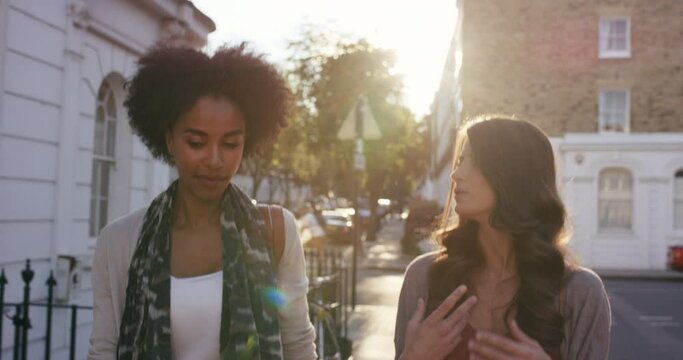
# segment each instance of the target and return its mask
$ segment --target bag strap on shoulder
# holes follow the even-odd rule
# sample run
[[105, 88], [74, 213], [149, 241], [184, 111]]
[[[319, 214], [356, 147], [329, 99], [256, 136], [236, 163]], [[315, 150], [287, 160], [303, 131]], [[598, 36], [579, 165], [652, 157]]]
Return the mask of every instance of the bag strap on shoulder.
[[268, 237], [268, 241], [272, 249], [276, 265], [280, 265], [279, 264], [284, 252], [285, 238], [285, 231], [283, 209], [277, 205], [268, 205], [265, 204], [257, 206], [265, 222]]

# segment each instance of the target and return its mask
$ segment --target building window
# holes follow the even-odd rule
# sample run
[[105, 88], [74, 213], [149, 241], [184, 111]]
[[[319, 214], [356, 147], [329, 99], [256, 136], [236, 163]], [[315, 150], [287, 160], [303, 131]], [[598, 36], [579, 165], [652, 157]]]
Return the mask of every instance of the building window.
[[675, 174], [674, 179], [674, 209], [673, 214], [674, 218], [673, 221], [675, 230], [683, 230], [683, 169], [679, 169]]
[[604, 89], [600, 91], [599, 104], [599, 132], [629, 132], [630, 104], [630, 97], [629, 90], [619, 89]]
[[101, 86], [98, 92], [95, 117], [94, 148], [92, 171], [89, 233], [91, 237], [97, 236], [99, 232], [106, 224], [108, 220], [108, 214], [110, 195], [110, 181], [115, 163], [116, 120], [117, 114], [114, 93], [109, 83], [105, 81]]
[[609, 17], [600, 19], [600, 25], [599, 32], [600, 36], [599, 43], [599, 54], [600, 58], [630, 58], [630, 22], [629, 18], [623, 17]]
[[609, 168], [601, 171], [599, 177], [599, 193], [598, 197], [599, 225], [599, 230], [603, 231], [618, 230], [632, 230], [633, 190], [633, 183], [631, 174], [628, 170], [619, 168]]

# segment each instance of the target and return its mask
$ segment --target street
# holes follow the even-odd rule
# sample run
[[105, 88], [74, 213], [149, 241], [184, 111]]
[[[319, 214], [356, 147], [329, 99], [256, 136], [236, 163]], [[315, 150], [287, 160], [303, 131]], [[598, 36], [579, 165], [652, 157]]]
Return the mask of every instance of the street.
[[615, 360], [645, 359], [670, 360], [683, 359], [683, 328], [681, 324], [683, 320], [683, 282], [660, 281], [620, 280], [606, 280], [605, 285], [611, 302], [613, 318], [612, 338], [610, 350], [610, 359]]
[[[683, 359], [683, 282], [662, 280], [615, 279], [607, 278], [604, 282], [612, 306], [613, 324], [609, 360], [629, 360], [633, 359], [664, 360]], [[385, 225], [379, 234], [376, 242], [366, 243], [366, 250], [359, 267], [358, 296], [358, 304], [350, 322], [350, 337], [353, 342], [353, 359], [394, 359], [393, 338], [396, 310], [404, 270], [410, 259], [400, 254], [399, 240], [402, 234], [402, 222], [395, 220]]]

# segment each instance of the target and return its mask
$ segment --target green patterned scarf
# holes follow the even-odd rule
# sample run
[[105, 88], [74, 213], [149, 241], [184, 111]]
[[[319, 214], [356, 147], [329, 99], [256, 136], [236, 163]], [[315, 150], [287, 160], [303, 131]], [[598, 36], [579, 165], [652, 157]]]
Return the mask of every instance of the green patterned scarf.
[[[282, 348], [276, 308], [267, 302], [267, 296], [276, 286], [272, 253], [266, 237], [265, 224], [258, 210], [246, 194], [231, 184], [225, 191], [222, 199], [221, 232], [223, 247], [223, 289], [220, 336], [220, 359], [282, 359]], [[170, 234], [174, 199], [178, 186], [176, 180], [169, 188], [154, 199], [146, 212], [143, 225], [129, 269], [125, 305], [120, 331], [118, 350], [118, 359], [171, 359], [170, 283]]]

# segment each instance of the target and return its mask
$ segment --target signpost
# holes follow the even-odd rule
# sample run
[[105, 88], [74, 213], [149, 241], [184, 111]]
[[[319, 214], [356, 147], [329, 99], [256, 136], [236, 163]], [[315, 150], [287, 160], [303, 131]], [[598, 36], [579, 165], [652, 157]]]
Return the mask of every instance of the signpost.
[[[360, 180], [360, 174], [366, 170], [366, 160], [364, 152], [364, 140], [377, 140], [381, 138], [381, 133], [374, 117], [369, 107], [367, 98], [364, 96], [359, 96], [357, 102], [347, 115], [338, 133], [339, 140], [355, 140], [354, 167], [356, 178]], [[352, 198], [354, 209], [354, 230], [352, 274], [352, 306], [355, 310], [356, 300], [357, 266], [361, 237], [361, 229], [362, 221], [359, 210], [359, 202], [357, 190], [359, 186], [352, 186], [353, 192]]]

